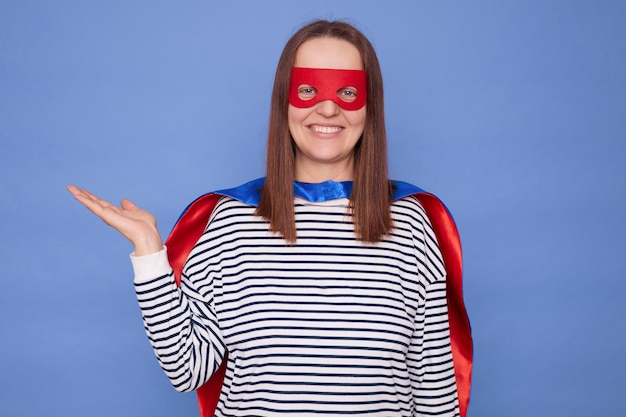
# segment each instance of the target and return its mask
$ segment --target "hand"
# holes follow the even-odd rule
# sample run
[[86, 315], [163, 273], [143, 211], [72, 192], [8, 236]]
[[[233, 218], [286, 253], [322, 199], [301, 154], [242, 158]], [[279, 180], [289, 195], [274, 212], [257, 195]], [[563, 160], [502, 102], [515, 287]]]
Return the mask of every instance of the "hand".
[[108, 225], [114, 228], [130, 241], [133, 245], [135, 249], [135, 256], [141, 256], [160, 251], [163, 247], [162, 240], [156, 225], [156, 218], [149, 212], [138, 207], [129, 200], [125, 199], [121, 201], [120, 207], [115, 206], [83, 189], [70, 185], [67, 188], [70, 193], [89, 210], [104, 221]]

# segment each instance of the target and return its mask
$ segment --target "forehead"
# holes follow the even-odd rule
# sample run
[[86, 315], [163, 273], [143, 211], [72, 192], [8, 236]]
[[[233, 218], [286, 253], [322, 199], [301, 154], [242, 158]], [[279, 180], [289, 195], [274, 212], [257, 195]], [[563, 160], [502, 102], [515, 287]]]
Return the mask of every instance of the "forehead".
[[294, 65], [295, 67], [318, 68], [341, 69], [361, 70], [364, 69], [359, 51], [354, 45], [344, 40], [326, 37], [327, 38], [317, 38], [311, 39], [303, 43], [297, 50]]

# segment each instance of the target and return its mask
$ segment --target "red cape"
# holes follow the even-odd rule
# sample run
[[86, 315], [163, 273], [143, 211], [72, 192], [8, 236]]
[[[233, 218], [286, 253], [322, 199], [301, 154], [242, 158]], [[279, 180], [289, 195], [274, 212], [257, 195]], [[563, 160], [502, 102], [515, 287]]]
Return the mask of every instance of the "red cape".
[[[470, 395], [472, 364], [472, 340], [470, 326], [463, 299], [462, 288], [462, 255], [459, 234], [453, 219], [442, 202], [434, 195], [424, 192], [412, 194], [424, 208], [433, 226], [441, 251], [447, 273], [447, 301], [449, 317], [450, 337], [461, 417], [466, 416]], [[169, 262], [174, 271], [176, 282], [180, 285], [181, 273], [188, 255], [203, 233], [214, 208], [223, 195], [211, 192], [199, 198], [188, 207], [176, 224], [166, 242]], [[227, 355], [219, 368], [207, 382], [197, 390], [200, 413], [201, 417], [213, 417], [220, 395], [227, 364]]]

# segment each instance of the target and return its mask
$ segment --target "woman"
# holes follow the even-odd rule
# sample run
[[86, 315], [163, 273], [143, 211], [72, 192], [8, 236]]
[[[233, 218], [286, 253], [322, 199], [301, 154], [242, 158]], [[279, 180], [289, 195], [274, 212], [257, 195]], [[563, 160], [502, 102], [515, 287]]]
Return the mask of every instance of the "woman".
[[[471, 338], [462, 300], [460, 282], [460, 247], [453, 222], [437, 199], [408, 184], [388, 181], [381, 73], [374, 50], [368, 40], [352, 26], [341, 22], [316, 21], [300, 29], [287, 43], [278, 64], [272, 99], [267, 158], [266, 178], [204, 196], [187, 209], [164, 246], [152, 215], [125, 199], [118, 208], [77, 187], [68, 188], [80, 202], [134, 243], [135, 287], [150, 341], [161, 366], [177, 390], [188, 391], [201, 387], [224, 364], [225, 375], [215, 416], [334, 415], [373, 416], [466, 415], [471, 369]], [[212, 405], [203, 404], [201, 394], [202, 415], [212, 415]], [[211, 380], [211, 387], [222, 385], [218, 375]]]

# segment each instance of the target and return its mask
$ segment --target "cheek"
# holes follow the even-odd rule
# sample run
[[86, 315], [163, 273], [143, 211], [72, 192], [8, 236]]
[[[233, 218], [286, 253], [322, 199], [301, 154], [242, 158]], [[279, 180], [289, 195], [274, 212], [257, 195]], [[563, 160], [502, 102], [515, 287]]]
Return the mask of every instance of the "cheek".
[[305, 108], [303, 109], [299, 108], [289, 105], [288, 110], [288, 122], [290, 129], [296, 127], [302, 123], [309, 113], [309, 109]]
[[350, 125], [356, 128], [364, 128], [366, 120], [366, 106], [358, 110], [350, 112], [345, 112], [345, 116]]
[[290, 134], [293, 139], [298, 140], [299, 136], [300, 128], [304, 119], [305, 115], [303, 113], [302, 109], [297, 108], [289, 105], [288, 112], [288, 126]]

